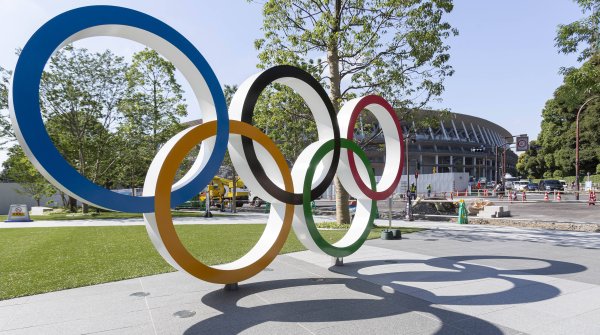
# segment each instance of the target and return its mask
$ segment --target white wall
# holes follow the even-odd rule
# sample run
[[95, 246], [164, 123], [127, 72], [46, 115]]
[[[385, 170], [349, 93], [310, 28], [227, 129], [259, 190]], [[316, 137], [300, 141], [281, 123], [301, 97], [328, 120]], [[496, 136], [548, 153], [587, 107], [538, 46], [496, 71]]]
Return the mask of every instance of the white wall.
[[[463, 192], [468, 188], [469, 174], [462, 172], [460, 173], [446, 173], [426, 174], [422, 174], [416, 179], [417, 193], [420, 194], [427, 194], [427, 185], [432, 184], [432, 195], [436, 193], [439, 194], [446, 192], [456, 191]], [[404, 194], [406, 191], [406, 183], [407, 179], [406, 175], [403, 175], [400, 183], [396, 191], [398, 193]], [[411, 184], [415, 182], [415, 177], [411, 174], [410, 179]]]
[[[454, 191], [463, 192], [467, 190], [469, 177], [469, 173], [465, 173], [463, 172], [459, 173], [447, 173], [425, 174], [420, 175], [417, 179], [417, 194], [426, 194], [427, 192], [426, 188], [428, 184], [432, 184], [432, 196], [436, 193], [440, 195], [444, 192], [448, 193]], [[406, 194], [406, 183], [407, 179], [406, 175], [403, 175], [395, 193], [400, 194]], [[333, 185], [331, 185], [323, 195], [323, 199], [335, 199], [335, 190]], [[414, 175], [410, 175], [410, 180], [411, 184], [415, 182]], [[381, 177], [377, 175], [376, 180], [379, 181]]]
[[[0, 215], [6, 215], [8, 212], [11, 204], [27, 204], [30, 209], [33, 206], [37, 206], [37, 202], [29, 196], [25, 194], [21, 194], [16, 190], [21, 190], [20, 185], [16, 183], [0, 183]], [[56, 196], [51, 199], [43, 199], [40, 201], [40, 205], [45, 206], [48, 200], [54, 200], [57, 204], [61, 204], [60, 196]]]

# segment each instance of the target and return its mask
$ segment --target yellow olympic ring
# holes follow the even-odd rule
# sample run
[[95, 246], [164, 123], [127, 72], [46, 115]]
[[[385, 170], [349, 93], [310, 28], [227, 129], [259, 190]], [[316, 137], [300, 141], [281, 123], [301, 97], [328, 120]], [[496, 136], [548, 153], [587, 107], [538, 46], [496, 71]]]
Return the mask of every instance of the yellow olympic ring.
[[[290, 231], [295, 207], [291, 204], [272, 203], [274, 217], [269, 218], [269, 224], [278, 225], [279, 234], [273, 235], [270, 229], [265, 229], [258, 243], [243, 257], [233, 262], [212, 267], [206, 265], [195, 258], [184, 246], [178, 236], [174, 227], [171, 214], [171, 188], [177, 171], [181, 163], [190, 150], [204, 140], [217, 134], [217, 121], [212, 121], [195, 127], [184, 135], [178, 141], [166, 156], [158, 174], [154, 188], [154, 198], [155, 214], [143, 214], [146, 220], [151, 222], [155, 220], [157, 231], [153, 231], [151, 225], [147, 226], [151, 237], [156, 232], [160, 240], [152, 239], [160, 253], [164, 256], [166, 251], [169, 257], [164, 257], [174, 266], [181, 269], [197, 278], [210, 282], [223, 284], [234, 283], [247, 279], [255, 275], [265, 268], [277, 255], [283, 246]], [[273, 157], [282, 175], [285, 191], [293, 192], [293, 184], [291, 174], [284, 157], [272, 140], [258, 129], [244, 122], [230, 120], [230, 133], [245, 136], [255, 141], [264, 147]], [[281, 214], [281, 208], [285, 211], [283, 219], [276, 223], [278, 213]], [[161, 245], [156, 245], [158, 241]]]

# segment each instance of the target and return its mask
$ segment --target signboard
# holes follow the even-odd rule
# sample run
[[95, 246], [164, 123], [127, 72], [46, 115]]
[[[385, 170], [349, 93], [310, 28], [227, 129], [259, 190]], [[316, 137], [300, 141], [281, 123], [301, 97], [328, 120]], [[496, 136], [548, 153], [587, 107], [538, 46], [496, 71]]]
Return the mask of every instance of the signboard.
[[8, 215], [8, 219], [4, 222], [31, 222], [32, 220], [30, 219], [28, 209], [26, 204], [14, 204], [10, 206], [10, 207]]
[[592, 190], [592, 181], [586, 181], [585, 184], [584, 189], [585, 191], [589, 191]]
[[527, 136], [519, 136], [517, 137], [516, 138], [516, 150], [517, 152], [522, 151], [527, 151], [529, 148], [529, 141]]

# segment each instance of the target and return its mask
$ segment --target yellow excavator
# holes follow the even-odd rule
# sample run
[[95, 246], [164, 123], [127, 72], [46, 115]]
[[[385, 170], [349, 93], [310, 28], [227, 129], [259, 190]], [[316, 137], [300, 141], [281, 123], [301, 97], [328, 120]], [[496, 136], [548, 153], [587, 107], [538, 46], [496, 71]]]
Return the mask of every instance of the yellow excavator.
[[[210, 197], [210, 203], [211, 207], [216, 207], [222, 210], [231, 206], [231, 202], [233, 201], [234, 185], [233, 180], [215, 176], [207, 187]], [[235, 195], [236, 207], [242, 207], [244, 203], [248, 202], [249, 196], [249, 191], [239, 176], [236, 180]], [[199, 201], [205, 204], [206, 198], [206, 191], [202, 191], [199, 196]]]

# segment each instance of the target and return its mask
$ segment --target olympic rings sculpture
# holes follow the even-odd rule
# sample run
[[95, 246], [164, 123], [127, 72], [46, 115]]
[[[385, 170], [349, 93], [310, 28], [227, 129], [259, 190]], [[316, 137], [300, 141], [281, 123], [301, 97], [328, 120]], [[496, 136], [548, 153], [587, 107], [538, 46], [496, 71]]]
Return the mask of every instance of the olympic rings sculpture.
[[[324, 89], [314, 77], [302, 70], [291, 66], [276, 66], [252, 76], [241, 85], [233, 98], [228, 110], [221, 87], [212, 69], [198, 50], [184, 37], [168, 25], [144, 13], [116, 6], [88, 6], [68, 11], [53, 18], [36, 31], [24, 47], [15, 68], [9, 101], [12, 122], [18, 139], [26, 154], [38, 170], [58, 189], [84, 202], [109, 210], [143, 213], [149, 237], [161, 256], [174, 267], [205, 281], [228, 284], [248, 279], [264, 269], [276, 256], [283, 246], [292, 226], [300, 241], [310, 250], [337, 257], [345, 257], [355, 252], [365, 241], [375, 216], [376, 201], [389, 197], [398, 185], [403, 166], [403, 138], [400, 123], [392, 107], [381, 97], [372, 95], [354, 99], [346, 103], [337, 114]], [[113, 36], [135, 41], [154, 49], [174, 64], [191, 84], [203, 116], [203, 124], [185, 129], [164, 144], [152, 162], [146, 177], [142, 197], [122, 195], [96, 185], [76, 171], [61, 155], [52, 142], [44, 126], [39, 105], [39, 86], [44, 67], [51, 55], [63, 46], [81, 39], [96, 36]], [[234, 262], [210, 267], [197, 260], [182, 244], [174, 228], [170, 208], [186, 201], [208, 185], [220, 167], [227, 148], [237, 172], [253, 192], [272, 204], [267, 225], [257, 244], [244, 256]], [[302, 97], [314, 116], [319, 139], [304, 149], [291, 170], [274, 142], [252, 124], [254, 107], [262, 91], [272, 82], [289, 86]], [[314, 223], [310, 202], [324, 193], [336, 174], [344, 187], [357, 201], [357, 209], [349, 231], [340, 241], [330, 244], [322, 238]], [[380, 181], [376, 182], [373, 170], [363, 150], [353, 142], [354, 126], [361, 111], [366, 109], [373, 113], [382, 128], [385, 140], [386, 162]], [[176, 171], [189, 150], [198, 144], [202, 146], [195, 162], [183, 178], [173, 184]]]

